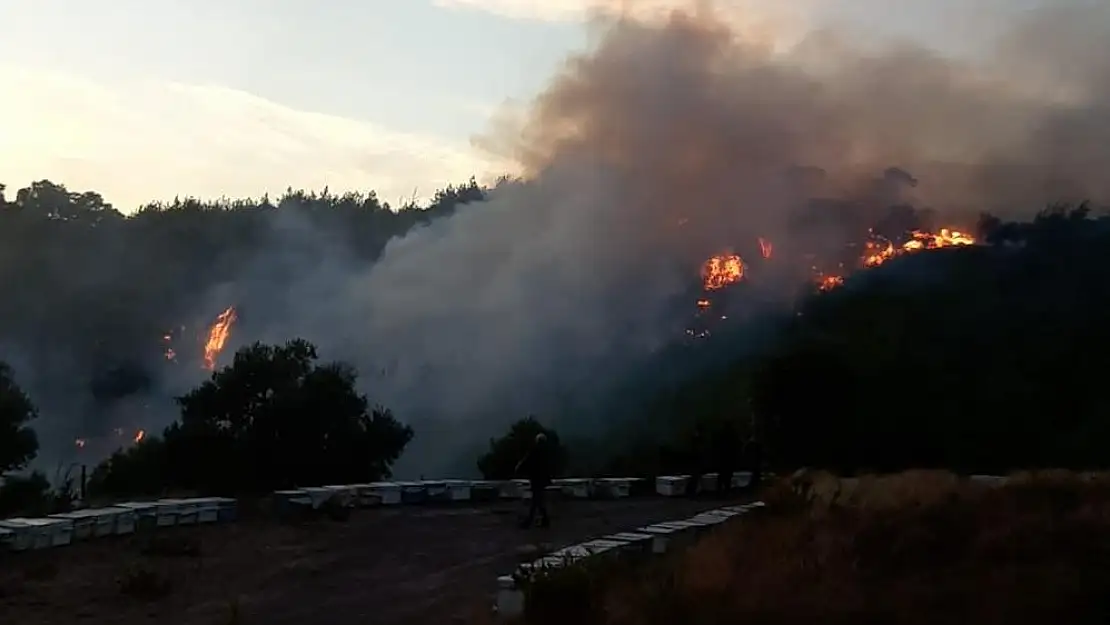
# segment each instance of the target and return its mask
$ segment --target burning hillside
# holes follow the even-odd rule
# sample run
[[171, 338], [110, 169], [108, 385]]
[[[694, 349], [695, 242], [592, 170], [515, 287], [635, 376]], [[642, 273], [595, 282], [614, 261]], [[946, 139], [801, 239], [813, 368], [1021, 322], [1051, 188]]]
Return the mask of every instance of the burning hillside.
[[[826, 291], [841, 285], [848, 274], [857, 270], [875, 267], [901, 255], [948, 247], [973, 245], [977, 242], [973, 236], [961, 231], [941, 227], [936, 233], [919, 230], [909, 231], [900, 242], [888, 239], [870, 230], [862, 245], [863, 253], [852, 263], [837, 262], [834, 272], [821, 268], [820, 264], [811, 265], [812, 281], [819, 290]], [[739, 255], [729, 253], [712, 256], [705, 261], [701, 270], [703, 295], [697, 302], [697, 308], [704, 310], [712, 306], [711, 293], [742, 281], [747, 277], [748, 266]], [[773, 242], [760, 236], [758, 243], [763, 262], [804, 262], [806, 258], [813, 259], [816, 255], [808, 254], [799, 259], [777, 257], [772, 260]]]
[[[214, 371], [231, 335], [232, 329], [239, 318], [235, 306], [230, 306], [220, 313], [197, 339], [197, 345], [186, 353], [199, 354], [199, 368], [208, 371]], [[79, 450], [92, 451], [96, 454], [104, 454], [120, 447], [139, 443], [146, 438], [146, 430], [142, 427], [132, 426], [127, 428], [119, 427], [113, 428], [108, 434], [81, 436], [74, 439], [74, 446]], [[171, 363], [179, 363], [184, 356], [174, 344], [180, 342], [186, 330], [185, 326], [179, 326], [176, 331], [166, 332], [162, 337], [164, 360]], [[144, 412], [146, 407], [145, 403], [140, 411]], [[90, 445], [96, 449], [90, 450]]]

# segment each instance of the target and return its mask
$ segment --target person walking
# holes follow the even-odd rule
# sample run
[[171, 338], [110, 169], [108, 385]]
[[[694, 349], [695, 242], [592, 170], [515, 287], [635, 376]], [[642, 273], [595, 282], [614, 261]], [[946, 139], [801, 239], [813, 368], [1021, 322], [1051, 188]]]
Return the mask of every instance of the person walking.
[[522, 530], [532, 527], [538, 514], [541, 527], [550, 527], [550, 519], [546, 505], [546, 489], [553, 481], [554, 464], [553, 453], [548, 444], [547, 437], [544, 433], [538, 433], [530, 449], [518, 464], [516, 468], [517, 475], [523, 475], [528, 479], [531, 495], [531, 499], [527, 516], [521, 523]]

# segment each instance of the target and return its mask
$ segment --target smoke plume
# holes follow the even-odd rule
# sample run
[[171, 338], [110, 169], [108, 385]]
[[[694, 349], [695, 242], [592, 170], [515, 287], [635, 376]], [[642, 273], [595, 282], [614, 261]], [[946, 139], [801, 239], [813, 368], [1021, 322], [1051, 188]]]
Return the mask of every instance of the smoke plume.
[[[852, 199], [864, 210], [902, 203], [931, 207], [966, 224], [980, 210], [1006, 215], [1028, 214], [1058, 200], [1110, 200], [1110, 116], [1110, 10], [1064, 3], [1061, 7], [1022, 15], [982, 57], [955, 61], [939, 52], [905, 43], [858, 47], [832, 31], [817, 32], [786, 51], [746, 37], [711, 10], [677, 11], [661, 22], [611, 16], [598, 18], [595, 48], [570, 58], [519, 123], [484, 137], [483, 144], [522, 163], [523, 180], [498, 187], [487, 202], [390, 243], [382, 259], [365, 275], [336, 275], [325, 269], [307, 284], [326, 293], [301, 297], [291, 319], [313, 321], [311, 334], [328, 352], [384, 374], [367, 382], [376, 397], [422, 426], [401, 469], [429, 473], [455, 466], [463, 449], [530, 411], [558, 410], [558, 402], [675, 339], [666, 313], [708, 255], [727, 249], [750, 253], [760, 235], [788, 245], [791, 209], [807, 196]], [[887, 173], [889, 167], [912, 173], [912, 180]]]

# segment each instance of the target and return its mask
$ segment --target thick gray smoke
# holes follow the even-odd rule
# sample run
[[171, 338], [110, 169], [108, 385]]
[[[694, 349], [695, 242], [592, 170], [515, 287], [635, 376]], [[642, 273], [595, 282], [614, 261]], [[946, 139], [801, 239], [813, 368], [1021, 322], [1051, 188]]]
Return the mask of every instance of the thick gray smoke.
[[[1051, 201], [1110, 198], [1110, 8], [1064, 0], [1056, 8], [1022, 14], [977, 58], [956, 60], [911, 44], [858, 46], [835, 31], [817, 31], [793, 48], [779, 52], [750, 40], [704, 7], [652, 23], [607, 16], [595, 23], [599, 35], [592, 50], [570, 58], [532, 105], [522, 125], [492, 132], [482, 142], [524, 165], [524, 179], [499, 186], [487, 201], [393, 241], [372, 269], [362, 270], [290, 217], [256, 259], [203, 302], [209, 312], [237, 302], [245, 313], [235, 341], [307, 338], [319, 344], [324, 357], [345, 359], [359, 367], [368, 393], [417, 427], [417, 435], [399, 468], [401, 475], [438, 474], [472, 468], [472, 452], [506, 423], [531, 412], [572, 421], [575, 415], [560, 412], [583, 389], [675, 339], [667, 307], [685, 296], [704, 258], [727, 249], [753, 255], [758, 236], [788, 247], [794, 232], [787, 216], [800, 199], [814, 196], [854, 200], [864, 211], [899, 203], [934, 207], [955, 225], [968, 226], [980, 210], [1008, 216], [1028, 215]], [[297, 267], [293, 286], [276, 288], [269, 276], [280, 267]], [[892, 167], [912, 173], [916, 184], [882, 173]]]
[[[373, 395], [421, 428], [400, 469], [408, 474], [454, 468], [463, 451], [529, 410], [544, 411], [595, 377], [611, 373], [613, 353], [633, 362], [674, 338], [662, 312], [688, 285], [706, 255], [751, 246], [758, 235], [785, 242], [788, 210], [803, 195], [852, 198], [879, 206], [902, 201], [935, 208], [965, 223], [980, 209], [1008, 215], [1027, 214], [1052, 201], [1110, 197], [1110, 9], [1065, 3], [1057, 8], [1023, 15], [981, 59], [954, 61], [931, 50], [907, 44], [857, 49], [834, 32], [816, 33], [791, 50], [777, 53], [746, 39], [708, 11], [677, 12], [661, 24], [609, 18], [594, 49], [570, 59], [535, 102], [523, 126], [485, 139], [507, 150], [525, 166], [525, 180], [501, 186], [487, 203], [392, 242], [379, 262], [365, 275], [345, 275], [341, 265], [319, 268], [293, 292], [300, 302], [290, 322], [302, 328], [331, 356], [347, 358], [379, 377], [366, 380]], [[913, 173], [918, 185], [877, 186], [875, 177], [891, 166]], [[820, 167], [825, 175], [805, 186], [787, 174], [801, 166]], [[273, 330], [274, 337], [288, 334], [284, 321]]]

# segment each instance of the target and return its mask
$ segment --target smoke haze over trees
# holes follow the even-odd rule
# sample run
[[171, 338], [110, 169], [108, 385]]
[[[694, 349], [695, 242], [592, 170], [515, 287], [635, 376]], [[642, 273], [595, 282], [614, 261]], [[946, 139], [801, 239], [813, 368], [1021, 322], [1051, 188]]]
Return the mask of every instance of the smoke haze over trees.
[[[534, 412], [567, 437], [598, 432], [617, 417], [608, 409], [635, 378], [683, 343], [702, 288], [698, 271], [709, 256], [734, 252], [750, 267], [743, 290], [714, 296], [712, 310], [741, 323], [792, 305], [816, 263], [833, 272], [883, 224], [895, 234], [944, 227], [973, 230], [983, 210], [1006, 219], [1031, 216], [1052, 201], [1110, 203], [1110, 9], [1076, 1], [1021, 16], [977, 59], [953, 59], [911, 44], [858, 46], [833, 31], [819, 32], [788, 51], [773, 51], [708, 12], [679, 12], [660, 22], [601, 18], [593, 48], [569, 59], [521, 120], [498, 119], [481, 144], [522, 163], [523, 177], [486, 190], [473, 183], [445, 190], [426, 209], [391, 210], [371, 195], [292, 192], [279, 199], [209, 202], [181, 198], [124, 216], [93, 192], [76, 193], [45, 181], [14, 192], [0, 207], [0, 352], [39, 406], [43, 458], [50, 462], [76, 458], [75, 438], [88, 437], [87, 453], [108, 454], [119, 442], [114, 429], [159, 428], [178, 415], [172, 399], [204, 380], [200, 349], [206, 327], [230, 305], [239, 313], [227, 351], [255, 341], [278, 343], [303, 335], [327, 358], [350, 362], [361, 374], [360, 385], [418, 433], [398, 465], [398, 474], [471, 471], [476, 454], [512, 421]], [[714, 340], [734, 354], [756, 344], [751, 330], [726, 339], [715, 329]], [[881, 269], [915, 276], [909, 259]], [[759, 239], [773, 242], [774, 254], [762, 263]]]

